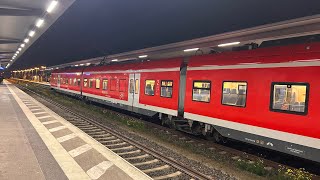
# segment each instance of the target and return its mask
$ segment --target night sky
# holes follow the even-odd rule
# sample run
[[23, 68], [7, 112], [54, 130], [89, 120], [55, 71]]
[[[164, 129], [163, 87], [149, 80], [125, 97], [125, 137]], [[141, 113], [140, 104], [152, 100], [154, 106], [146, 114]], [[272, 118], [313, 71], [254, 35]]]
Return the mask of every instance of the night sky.
[[28, 50], [16, 61], [12, 68], [23, 67], [29, 67], [35, 65], [53, 65], [112, 54], [134, 50], [197, 38], [240, 29], [311, 15], [320, 14], [320, 0], [204, 0], [77, 0]]

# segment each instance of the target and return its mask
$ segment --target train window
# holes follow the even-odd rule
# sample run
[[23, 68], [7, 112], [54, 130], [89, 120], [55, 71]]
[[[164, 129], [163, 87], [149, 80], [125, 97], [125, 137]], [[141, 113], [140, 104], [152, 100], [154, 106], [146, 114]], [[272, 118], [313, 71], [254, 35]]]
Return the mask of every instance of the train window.
[[65, 84], [68, 85], [68, 78], [65, 78]]
[[127, 89], [126, 83], [126, 79], [120, 79], [119, 82], [119, 91], [122, 92], [126, 92], [126, 87]]
[[145, 94], [147, 95], [154, 96], [155, 82], [155, 80], [146, 80], [145, 83]]
[[115, 79], [111, 79], [110, 82], [111, 84], [110, 91], [116, 91], [117, 80]]
[[76, 86], [77, 86], [77, 78], [74, 78], [73, 81], [73, 85]]
[[96, 84], [96, 89], [100, 89], [100, 79], [98, 79], [100, 78], [96, 79], [96, 83], [95, 86]]
[[222, 103], [224, 105], [236, 106], [240, 107], [244, 107], [246, 106], [247, 88], [247, 82], [230, 82], [224, 81], [223, 84]]
[[129, 90], [130, 93], [134, 93], [134, 79], [130, 79], [130, 83]]
[[77, 86], [79, 86], [80, 88], [81, 80], [79, 79], [77, 79]]
[[93, 79], [89, 79], [89, 88], [92, 88], [93, 86]]
[[162, 80], [161, 83], [161, 97], [163, 97], [172, 98], [173, 86], [173, 81], [171, 80]]
[[193, 92], [192, 99], [193, 101], [206, 102], [210, 102], [210, 96], [211, 86], [211, 82], [209, 81], [193, 81]]
[[88, 86], [88, 82], [87, 78], [84, 78], [84, 87], [87, 87]]
[[138, 94], [139, 92], [139, 79], [136, 79], [135, 82], [135, 94]]
[[105, 90], [109, 89], [108, 88], [108, 80], [107, 79], [103, 79], [102, 85], [102, 89]]
[[308, 106], [308, 100], [309, 84], [307, 83], [288, 83], [284, 82], [284, 83], [279, 82], [279, 83], [275, 82], [273, 84], [272, 82], [270, 110], [272, 111], [288, 113], [304, 115], [307, 114]]

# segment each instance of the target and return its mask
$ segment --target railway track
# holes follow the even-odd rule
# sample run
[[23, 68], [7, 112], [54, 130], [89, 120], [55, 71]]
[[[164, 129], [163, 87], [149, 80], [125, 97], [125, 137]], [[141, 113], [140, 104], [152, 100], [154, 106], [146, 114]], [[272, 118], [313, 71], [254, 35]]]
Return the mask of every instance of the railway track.
[[[266, 169], [274, 168], [275, 169], [279, 168], [279, 165], [285, 166], [291, 169], [296, 169], [288, 165], [284, 165], [280, 163], [252, 154], [248, 153], [244, 153], [243, 151], [239, 150], [233, 148], [218, 144], [214, 144], [210, 142], [204, 140], [184, 133], [175, 131], [162, 126], [156, 125], [154, 123], [146, 122], [148, 124], [154, 126], [154, 131], [164, 132], [168, 133], [180, 140], [186, 143], [195, 143], [199, 145], [199, 146], [206, 145], [210, 144], [211, 148], [209, 149], [213, 150], [221, 155], [227, 156], [231, 159], [236, 160], [240, 159], [253, 162], [259, 160], [257, 159], [263, 160]], [[97, 139], [98, 141], [102, 140], [104, 145], [122, 153], [121, 156], [125, 157], [129, 156], [124, 153], [129, 152], [138, 153], [132, 147], [125, 142], [121, 142], [113, 137], [107, 136], [99, 136], [99, 133]], [[160, 153], [160, 157], [156, 155], [149, 159], [146, 159], [144, 163], [136, 159], [131, 159], [127, 160], [132, 163], [142, 167], [142, 169], [150, 163], [156, 163], [161, 157]], [[88, 127], [82, 131], [89, 133], [87, 134], [98, 132]], [[84, 122], [74, 121], [75, 125], [78, 123], [79, 127], [85, 127], [87, 123], [81, 124]], [[176, 168], [178, 170], [176, 172], [171, 171], [172, 176], [175, 175], [179, 175], [184, 174]], [[317, 173], [313, 175], [313, 179], [320, 179]], [[140, 158], [145, 158], [145, 155], [142, 153], [137, 156]], [[147, 151], [142, 151], [144, 147], [142, 145], [141, 152], [146, 152], [145, 154], [151, 155]], [[42, 98], [46, 98], [35, 92], [31, 92], [36, 94]], [[92, 124], [89, 123], [89, 127], [96, 122], [93, 120]], [[165, 163], [162, 168], [166, 169]], [[174, 164], [169, 167], [175, 168]], [[46, 88], [50, 88], [46, 86], [40, 85]], [[88, 118], [87, 117], [80, 115], [84, 118]], [[211, 177], [206, 177], [203, 179], [210, 178]], [[98, 123], [99, 125], [103, 126], [102, 124]], [[110, 145], [106, 144], [110, 142]], [[124, 115], [129, 117], [129, 115]], [[191, 177], [195, 176], [189, 175]], [[29, 89], [26, 90], [30, 91]]]
[[212, 178], [178, 162], [173, 159], [167, 157], [160, 152], [148, 147], [141, 143], [123, 135], [109, 127], [97, 122], [92, 118], [86, 116], [74, 111], [67, 107], [51, 100], [29, 89], [19, 85], [19, 88], [28, 91], [37, 96], [43, 100], [59, 108], [66, 113], [68, 118], [64, 118], [71, 123], [114, 152], [148, 175], [152, 178], [156, 180], [169, 179], [212, 179]]

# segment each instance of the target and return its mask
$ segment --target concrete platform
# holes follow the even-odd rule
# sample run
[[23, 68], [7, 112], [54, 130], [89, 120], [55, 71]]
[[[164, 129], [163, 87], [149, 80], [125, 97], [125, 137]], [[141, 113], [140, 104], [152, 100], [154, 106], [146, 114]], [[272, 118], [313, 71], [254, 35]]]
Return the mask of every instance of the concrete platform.
[[41, 179], [110, 179], [114, 180], [121, 179], [137, 179], [142, 180], [151, 178], [138, 169], [104, 146], [37, 101], [5, 80], [4, 84], [0, 86], [0, 179], [30, 179], [34, 180]]

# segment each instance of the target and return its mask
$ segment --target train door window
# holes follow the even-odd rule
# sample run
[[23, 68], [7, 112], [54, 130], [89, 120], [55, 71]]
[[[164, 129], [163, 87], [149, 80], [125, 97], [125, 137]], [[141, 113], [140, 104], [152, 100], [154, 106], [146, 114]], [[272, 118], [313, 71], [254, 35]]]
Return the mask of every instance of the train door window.
[[224, 81], [223, 84], [222, 103], [223, 105], [227, 105], [240, 107], [244, 107], [246, 106], [247, 88], [247, 82], [236, 82]]
[[135, 82], [135, 94], [138, 94], [139, 92], [139, 79], [136, 79]]
[[65, 84], [68, 85], [68, 78], [65, 78]]
[[127, 85], [126, 84], [126, 79], [120, 79], [119, 82], [119, 91], [122, 92], [126, 92]]
[[74, 78], [73, 81], [73, 85], [76, 86], [77, 86], [77, 78]]
[[77, 86], [79, 86], [80, 88], [81, 80], [79, 79], [77, 79]]
[[88, 85], [88, 81], [86, 77], [84, 80], [84, 87], [87, 87]]
[[211, 81], [193, 81], [193, 90], [192, 99], [193, 101], [206, 102], [210, 102], [210, 97], [211, 85]]
[[94, 85], [96, 85], [96, 89], [100, 89], [100, 79], [98, 77], [96, 80], [96, 84]]
[[107, 79], [103, 79], [102, 85], [102, 89], [105, 90], [109, 89], [108, 88], [108, 80]]
[[129, 90], [130, 93], [134, 93], [134, 79], [130, 79], [130, 83]]
[[303, 115], [307, 114], [308, 106], [308, 100], [309, 84], [307, 83], [291, 83], [283, 82], [285, 83], [279, 82], [274, 82], [273, 84], [272, 82], [270, 110], [272, 111], [288, 113], [295, 114]]
[[116, 91], [117, 80], [115, 79], [111, 79], [110, 82], [111, 84], [110, 91]]
[[173, 86], [173, 81], [171, 80], [162, 80], [161, 83], [161, 97], [172, 98]]
[[145, 83], [145, 94], [150, 96], [154, 96], [155, 84], [155, 80], [146, 80]]
[[93, 86], [93, 79], [89, 79], [89, 88], [92, 88]]

